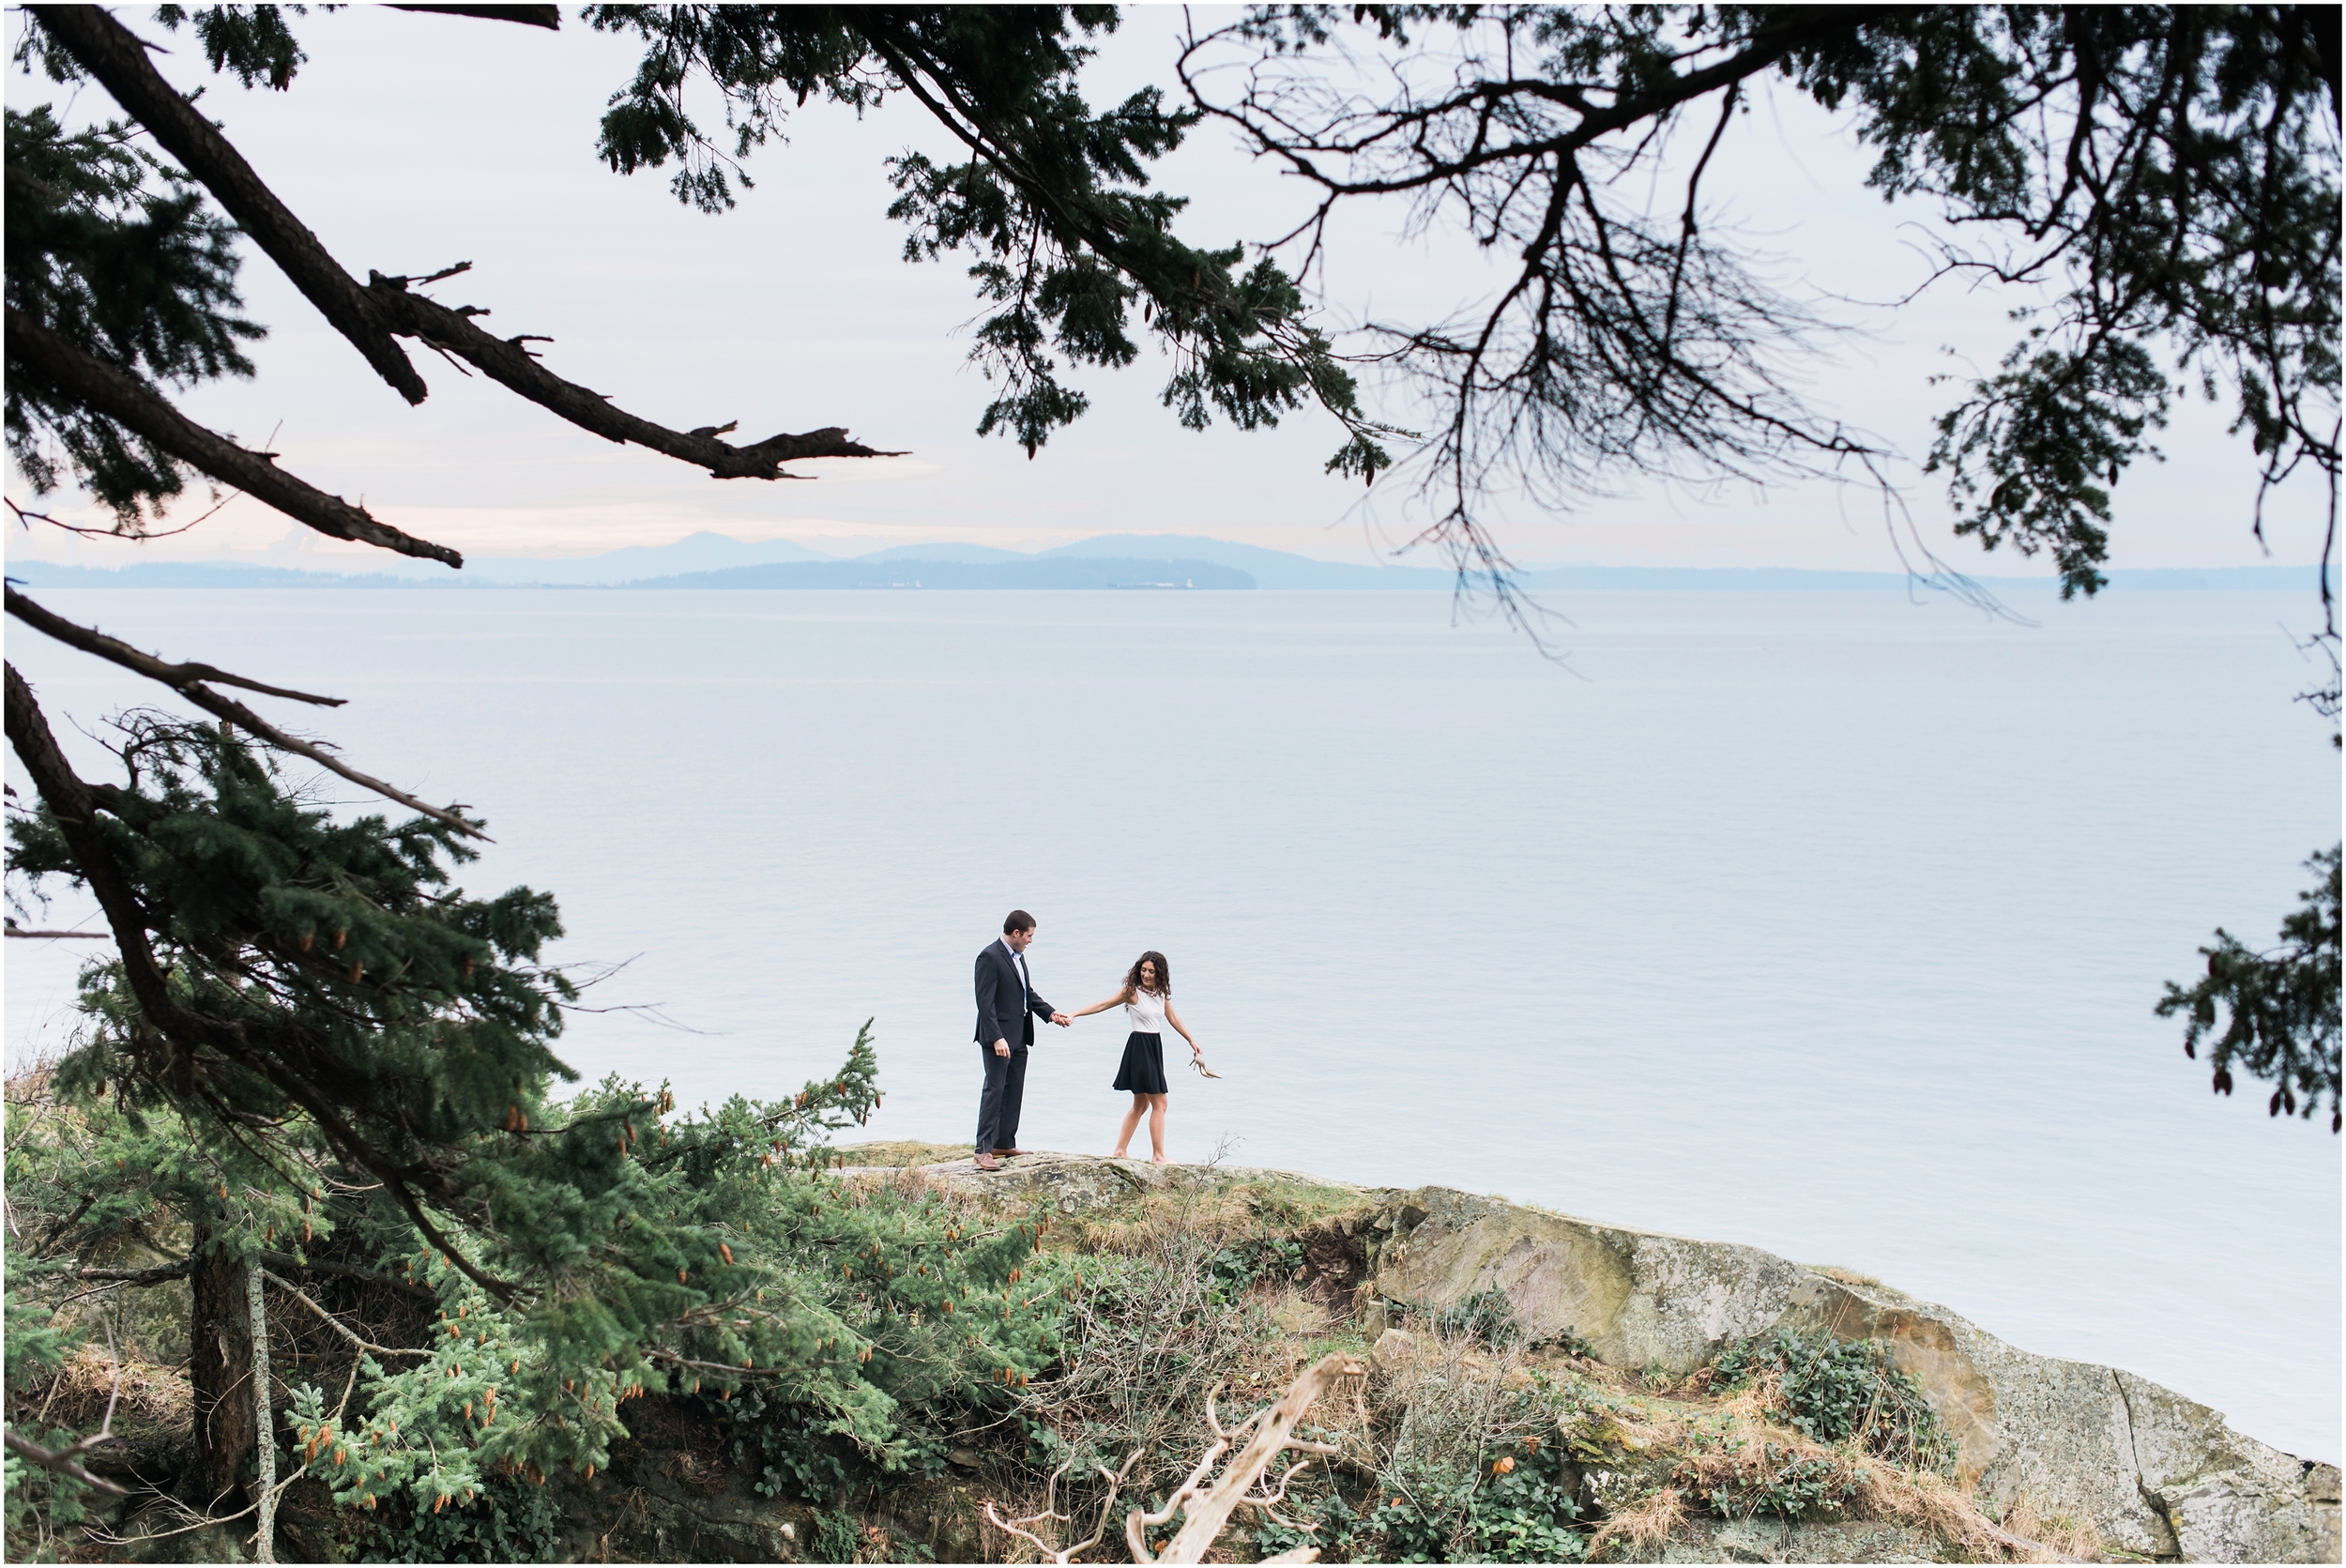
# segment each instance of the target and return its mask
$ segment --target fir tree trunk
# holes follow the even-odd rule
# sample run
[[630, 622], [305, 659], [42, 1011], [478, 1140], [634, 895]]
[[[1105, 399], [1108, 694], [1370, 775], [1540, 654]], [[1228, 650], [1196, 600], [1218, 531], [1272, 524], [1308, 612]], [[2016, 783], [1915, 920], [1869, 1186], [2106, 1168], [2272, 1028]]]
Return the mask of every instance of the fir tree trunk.
[[192, 1391], [193, 1428], [190, 1462], [181, 1480], [180, 1493], [191, 1505], [216, 1514], [233, 1513], [245, 1505], [242, 1470], [257, 1439], [256, 1404], [251, 1385], [252, 1363], [245, 1264], [234, 1255], [215, 1248], [211, 1226], [198, 1225], [192, 1241], [197, 1260], [192, 1274], [190, 1377]]

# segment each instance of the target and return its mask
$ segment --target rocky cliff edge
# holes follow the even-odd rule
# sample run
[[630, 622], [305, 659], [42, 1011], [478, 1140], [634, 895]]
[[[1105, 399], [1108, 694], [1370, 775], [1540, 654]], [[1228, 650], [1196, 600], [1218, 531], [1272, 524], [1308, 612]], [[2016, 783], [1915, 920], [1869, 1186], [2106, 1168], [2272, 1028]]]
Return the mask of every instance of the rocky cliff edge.
[[[2112, 1554], [2200, 1561], [2338, 1562], [2340, 1556], [2338, 1467], [2293, 1456], [2232, 1430], [2219, 1413], [2123, 1370], [2032, 1354], [2007, 1345], [1947, 1309], [1846, 1271], [1798, 1265], [1756, 1248], [1614, 1226], [1446, 1188], [1369, 1189], [1286, 1172], [1035, 1154], [983, 1174], [966, 1160], [919, 1164], [917, 1178], [982, 1203], [1022, 1211], [1040, 1202], [1066, 1215], [1098, 1216], [1151, 1197], [1248, 1188], [1313, 1193], [1320, 1248], [1305, 1250], [1323, 1285], [1338, 1291], [1369, 1338], [1403, 1311], [1439, 1311], [1483, 1291], [1503, 1291], [1534, 1338], [1577, 1334], [1607, 1365], [1686, 1376], [1732, 1341], [1786, 1326], [1886, 1343], [1897, 1363], [1915, 1378], [1959, 1443], [1959, 1478], [2002, 1508], [2024, 1498], [2034, 1510], [2090, 1518]], [[915, 1156], [851, 1171], [860, 1180], [903, 1180]]]

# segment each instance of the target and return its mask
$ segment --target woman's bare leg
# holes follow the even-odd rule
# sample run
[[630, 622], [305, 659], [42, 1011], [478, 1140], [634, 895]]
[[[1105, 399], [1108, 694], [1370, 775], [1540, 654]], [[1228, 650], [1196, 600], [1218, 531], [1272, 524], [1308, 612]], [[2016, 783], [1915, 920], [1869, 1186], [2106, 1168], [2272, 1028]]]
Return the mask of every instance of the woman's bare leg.
[[1115, 1149], [1110, 1158], [1128, 1158], [1128, 1148], [1150, 1097], [1139, 1093], [1134, 1093], [1132, 1105], [1123, 1119]]
[[1149, 1125], [1152, 1147], [1152, 1163], [1163, 1164], [1167, 1163], [1165, 1139], [1168, 1095], [1160, 1093], [1146, 1096], [1150, 1108]]

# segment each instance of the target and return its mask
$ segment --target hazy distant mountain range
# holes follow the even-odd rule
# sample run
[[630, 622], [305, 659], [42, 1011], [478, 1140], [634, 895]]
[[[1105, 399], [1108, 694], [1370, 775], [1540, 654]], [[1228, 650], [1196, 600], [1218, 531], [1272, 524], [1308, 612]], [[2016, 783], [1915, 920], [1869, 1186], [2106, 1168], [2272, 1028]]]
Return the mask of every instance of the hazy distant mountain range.
[[[705, 531], [663, 547], [630, 547], [586, 558], [475, 557], [461, 571], [394, 556], [364, 573], [347, 574], [223, 562], [142, 562], [113, 570], [16, 560], [8, 564], [8, 578], [30, 587], [254, 588], [508, 587], [934, 589], [959, 588], [1389, 589], [1450, 590], [1455, 576], [1441, 566], [1332, 563], [1258, 546], [1186, 535], [1105, 535], [1029, 555], [977, 544], [941, 542], [893, 546], [842, 559], [787, 540], [747, 542]], [[1898, 572], [1552, 565], [1525, 569], [1514, 581], [1529, 589], [1875, 589], [1906, 587], [1910, 579]], [[2141, 588], [2313, 588], [2318, 575], [2312, 566], [2112, 571], [2113, 585]], [[2049, 576], [1977, 578], [1997, 590], [2050, 587]]]

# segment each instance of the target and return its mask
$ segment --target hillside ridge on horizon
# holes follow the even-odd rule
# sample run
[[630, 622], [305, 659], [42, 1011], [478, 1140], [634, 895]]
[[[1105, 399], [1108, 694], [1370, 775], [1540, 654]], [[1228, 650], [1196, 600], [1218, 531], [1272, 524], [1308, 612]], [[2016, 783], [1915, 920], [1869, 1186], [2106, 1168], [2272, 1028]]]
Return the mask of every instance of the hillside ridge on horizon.
[[[1109, 533], [1031, 551], [951, 540], [889, 545], [849, 556], [830, 555], [787, 538], [750, 542], [703, 529], [665, 545], [625, 547], [582, 557], [474, 556], [457, 577], [434, 563], [394, 556], [345, 572], [264, 559], [130, 562], [115, 569], [33, 559], [9, 562], [9, 579], [33, 587], [356, 586], [790, 587], [815, 588], [1190, 586], [1199, 588], [1450, 590], [1458, 579], [1449, 566], [1334, 561], [1205, 535]], [[1522, 587], [1877, 588], [1907, 586], [1916, 579], [1903, 571], [1787, 566], [1631, 566], [1550, 561], [1521, 564], [1511, 581]], [[2311, 586], [2317, 567], [2264, 565], [2247, 567], [2117, 569], [2108, 572], [2114, 585], [2171, 588], [2292, 588]], [[2050, 588], [2055, 577], [1966, 574], [1973, 581], [1997, 588]]]

